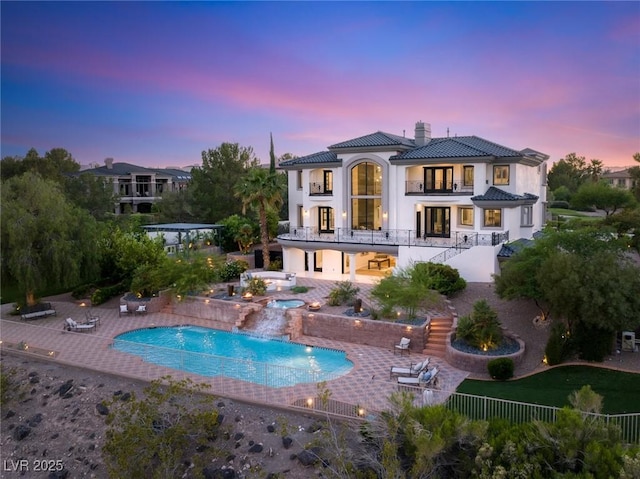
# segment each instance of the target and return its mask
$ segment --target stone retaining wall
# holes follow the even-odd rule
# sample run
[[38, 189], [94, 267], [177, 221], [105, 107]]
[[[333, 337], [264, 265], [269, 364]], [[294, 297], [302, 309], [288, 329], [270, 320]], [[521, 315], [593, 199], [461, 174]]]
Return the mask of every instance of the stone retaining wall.
[[490, 361], [497, 358], [511, 358], [516, 367], [521, 363], [525, 352], [525, 343], [517, 335], [505, 331], [504, 335], [518, 342], [520, 349], [514, 353], [506, 355], [483, 355], [467, 353], [454, 348], [451, 343], [455, 338], [455, 331], [451, 331], [447, 336], [446, 342], [445, 359], [450, 365], [459, 369], [475, 373], [484, 374], [488, 372], [487, 366]]

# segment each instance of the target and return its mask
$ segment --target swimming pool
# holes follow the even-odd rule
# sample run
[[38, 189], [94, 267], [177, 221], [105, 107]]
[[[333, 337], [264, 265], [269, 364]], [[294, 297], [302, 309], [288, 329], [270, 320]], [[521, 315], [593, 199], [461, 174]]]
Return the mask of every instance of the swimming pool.
[[212, 377], [221, 375], [273, 387], [283, 387], [303, 383], [310, 383], [334, 379], [347, 373], [352, 369], [353, 363], [347, 359], [344, 351], [309, 346], [282, 340], [261, 338], [240, 333], [233, 333], [196, 326], [182, 326], [147, 328], [127, 332], [117, 336], [112, 345], [114, 349], [139, 356], [145, 361], [167, 367]]

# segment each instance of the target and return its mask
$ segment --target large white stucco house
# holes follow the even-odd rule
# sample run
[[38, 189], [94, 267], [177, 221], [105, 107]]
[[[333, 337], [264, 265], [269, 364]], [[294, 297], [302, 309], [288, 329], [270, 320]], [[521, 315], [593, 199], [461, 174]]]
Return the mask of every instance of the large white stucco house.
[[490, 282], [498, 269], [497, 253], [505, 242], [532, 236], [544, 226], [546, 191], [546, 155], [530, 149], [516, 150], [474, 136], [431, 138], [429, 123], [417, 122], [413, 139], [382, 132], [378, 132], [332, 145], [325, 151], [283, 162], [279, 166], [288, 173], [290, 231], [277, 237], [282, 246], [284, 269], [290, 272], [313, 272], [319, 277], [357, 280], [359, 275], [381, 275], [395, 267], [406, 267], [415, 262], [442, 262], [456, 268], [468, 282]]

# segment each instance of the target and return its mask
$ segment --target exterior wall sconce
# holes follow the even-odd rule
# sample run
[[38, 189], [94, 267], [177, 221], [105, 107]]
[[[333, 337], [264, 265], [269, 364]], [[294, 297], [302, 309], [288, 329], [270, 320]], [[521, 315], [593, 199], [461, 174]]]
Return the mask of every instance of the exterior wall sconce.
[[345, 218], [347, 217], [347, 212], [345, 211], [342, 212], [342, 217]]
[[387, 219], [388, 215], [387, 211], [386, 213], [385, 211], [383, 214], [383, 219]]

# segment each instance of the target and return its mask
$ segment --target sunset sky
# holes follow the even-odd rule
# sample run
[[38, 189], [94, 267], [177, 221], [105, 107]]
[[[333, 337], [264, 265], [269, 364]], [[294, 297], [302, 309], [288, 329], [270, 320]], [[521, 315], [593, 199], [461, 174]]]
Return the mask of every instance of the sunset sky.
[[68, 150], [80, 164], [101, 163], [107, 158], [151, 167], [200, 165], [202, 151], [229, 141], [252, 147], [263, 163], [269, 160], [269, 135], [272, 131], [277, 157], [287, 152], [300, 156], [322, 151], [331, 144], [378, 131], [413, 137], [415, 121], [430, 122], [433, 136], [475, 135], [515, 149], [534, 148], [557, 160], [571, 152], [615, 166], [631, 165], [633, 153], [640, 151], [640, 2], [298, 2], [181, 2], [1, 2], [1, 156], [24, 156], [32, 146], [41, 154], [58, 146]]

